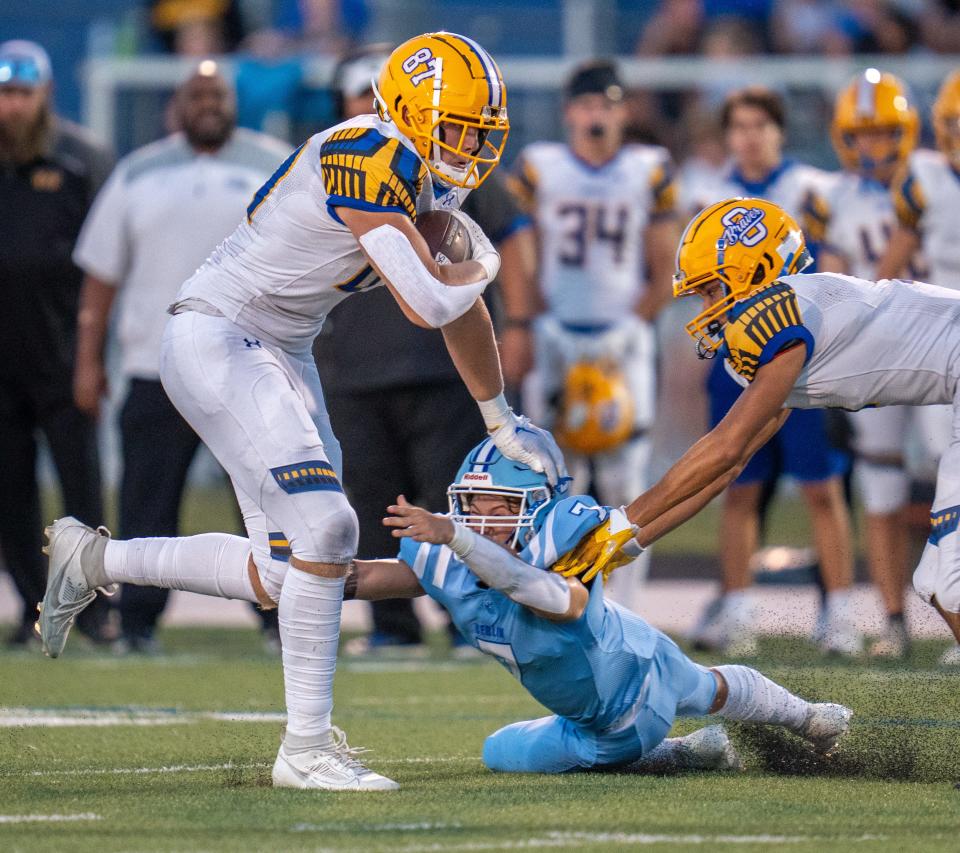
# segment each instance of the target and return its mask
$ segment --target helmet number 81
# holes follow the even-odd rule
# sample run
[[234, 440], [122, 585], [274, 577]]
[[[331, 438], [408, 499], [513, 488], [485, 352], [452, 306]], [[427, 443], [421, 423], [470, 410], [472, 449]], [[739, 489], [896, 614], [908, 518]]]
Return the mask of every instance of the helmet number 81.
[[[406, 58], [401, 65], [402, 70], [409, 75], [412, 84], [417, 85], [425, 79], [435, 76], [435, 70], [434, 65], [436, 60], [433, 56], [432, 51], [428, 48], [424, 47], [419, 49], [413, 54]], [[416, 69], [422, 65], [428, 66], [425, 70], [415, 74]]]

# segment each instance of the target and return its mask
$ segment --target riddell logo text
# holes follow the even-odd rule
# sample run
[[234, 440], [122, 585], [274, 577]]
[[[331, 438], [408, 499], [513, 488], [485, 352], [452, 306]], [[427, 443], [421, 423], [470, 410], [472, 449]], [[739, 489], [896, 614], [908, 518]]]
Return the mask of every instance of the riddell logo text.
[[463, 477], [463, 481], [475, 481], [490, 482], [490, 475], [485, 473], [466, 473]]

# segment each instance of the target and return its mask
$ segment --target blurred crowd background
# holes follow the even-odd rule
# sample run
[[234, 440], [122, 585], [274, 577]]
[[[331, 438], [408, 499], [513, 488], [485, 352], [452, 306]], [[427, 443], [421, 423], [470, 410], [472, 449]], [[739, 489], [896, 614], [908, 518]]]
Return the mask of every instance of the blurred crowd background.
[[[237, 125], [295, 144], [338, 120], [339, 103], [330, 83], [339, 58], [370, 43], [395, 44], [420, 32], [443, 29], [470, 34], [498, 59], [509, 87], [511, 130], [503, 171], [510, 169], [518, 152], [535, 140], [564, 138], [562, 85], [578, 62], [597, 56], [616, 56], [625, 83], [629, 140], [666, 146], [678, 167], [681, 215], [687, 215], [685, 191], [703, 175], [720, 171], [727, 159], [718, 113], [725, 97], [744, 86], [763, 83], [782, 95], [787, 105], [787, 155], [830, 171], [839, 167], [827, 133], [835, 95], [856, 71], [872, 65], [896, 72], [911, 85], [923, 125], [920, 144], [933, 144], [928, 115], [938, 88], [960, 53], [960, 3], [947, 0], [649, 0], [470, 0], [38, 0], [0, 11], [0, 41], [26, 38], [45, 47], [51, 61], [55, 113], [80, 124], [118, 157], [160, 139], [183, 124], [171, 96], [204, 58], [217, 57], [217, 68], [236, 89]], [[671, 383], [662, 383], [653, 439], [652, 474], [657, 475], [706, 429], [705, 373], [694, 357], [673, 306], [658, 318], [661, 363], [672, 364]], [[111, 384], [111, 404], [101, 414], [101, 462], [109, 489], [120, 480], [117, 410], [124, 390], [121, 382]], [[217, 467], [208, 455], [194, 466], [193, 478], [217, 481]], [[53, 483], [50, 461], [42, 462], [45, 483]], [[113, 373], [121, 372], [115, 352], [107, 357]]]

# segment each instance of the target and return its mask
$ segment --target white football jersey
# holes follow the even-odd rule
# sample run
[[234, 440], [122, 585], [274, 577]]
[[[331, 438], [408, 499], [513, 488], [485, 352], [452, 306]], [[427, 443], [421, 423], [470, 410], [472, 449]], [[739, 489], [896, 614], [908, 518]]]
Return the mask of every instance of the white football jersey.
[[856, 410], [869, 406], [949, 403], [954, 400], [960, 375], [960, 292], [921, 283], [896, 280], [869, 281], [845, 275], [824, 273], [788, 275], [733, 307], [733, 318], [725, 325], [722, 351], [728, 371], [744, 386], [753, 380], [757, 369], [770, 361], [787, 345], [797, 340], [807, 346], [807, 362], [785, 405], [791, 408], [838, 408]]
[[930, 280], [939, 286], [960, 289], [960, 178], [940, 151], [918, 150], [911, 153], [906, 167], [894, 182], [892, 192], [898, 218], [901, 224], [918, 232], [921, 237], [923, 254], [930, 268]]
[[[687, 189], [684, 196], [692, 201], [694, 208], [688, 212], [691, 216], [706, 206], [734, 197], [753, 197], [765, 199], [778, 205], [799, 221], [804, 222], [805, 228], [811, 227], [806, 221], [810, 213], [809, 204], [811, 197], [825, 196], [835, 177], [830, 173], [790, 159], [784, 159], [764, 180], [757, 182], [747, 181], [734, 166], [727, 167], [715, 181], [706, 181], [700, 186]], [[816, 224], [810, 229], [816, 232]]]
[[[445, 205], [446, 198], [435, 199], [426, 167], [410, 143], [395, 127], [367, 114], [316, 134], [298, 148], [255, 194], [240, 225], [182, 287], [174, 304], [205, 302], [240, 327], [293, 353], [308, 350], [331, 309], [348, 296], [381, 284], [353, 235], [336, 214], [337, 207], [403, 213], [415, 220], [417, 211]], [[451, 192], [450, 197], [459, 200], [459, 194]]]
[[632, 312], [644, 290], [644, 231], [656, 217], [675, 214], [675, 194], [672, 165], [668, 152], [660, 146], [625, 145], [612, 160], [596, 168], [579, 159], [565, 143], [538, 142], [523, 150], [514, 187], [535, 217], [540, 243], [540, 284], [549, 312], [562, 322], [577, 325], [600, 325], [613, 323]]

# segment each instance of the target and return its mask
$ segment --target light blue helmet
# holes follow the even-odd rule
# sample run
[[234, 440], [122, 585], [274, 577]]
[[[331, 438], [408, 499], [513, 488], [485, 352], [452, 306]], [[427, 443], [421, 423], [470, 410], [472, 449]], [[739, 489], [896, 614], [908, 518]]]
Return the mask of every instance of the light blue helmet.
[[[468, 525], [478, 533], [494, 528], [509, 528], [515, 531], [510, 547], [523, 548], [538, 529], [551, 509], [566, 493], [571, 478], [563, 477], [555, 487], [550, 485], [545, 474], [536, 472], [526, 465], [504, 456], [489, 437], [483, 441], [470, 452], [459, 469], [455, 482], [448, 489], [450, 516], [455, 522]], [[481, 494], [521, 498], [519, 515], [482, 516], [468, 512], [467, 502], [468, 496]]]

